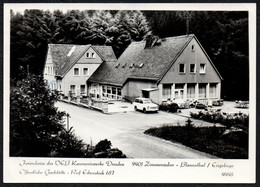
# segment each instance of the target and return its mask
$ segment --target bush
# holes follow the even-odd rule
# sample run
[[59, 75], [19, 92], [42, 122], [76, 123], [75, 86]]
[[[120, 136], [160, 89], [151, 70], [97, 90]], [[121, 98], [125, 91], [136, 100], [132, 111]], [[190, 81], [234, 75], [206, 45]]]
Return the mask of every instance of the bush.
[[225, 134], [226, 128], [224, 127], [215, 127], [217, 126], [209, 127], [195, 127], [191, 128], [186, 126], [175, 126], [165, 125], [159, 128], [151, 128], [145, 131], [144, 133], [168, 140], [174, 142], [178, 142], [182, 144], [190, 147], [222, 158], [237, 159], [241, 159], [248, 158], [248, 133], [240, 131], [235, 133]]
[[215, 111], [212, 110], [208, 111], [200, 111], [197, 113], [190, 113], [190, 116], [195, 119], [198, 119], [206, 121], [213, 123], [219, 123], [224, 125], [229, 128], [233, 127], [231, 126], [236, 126], [241, 128], [246, 131], [248, 131], [249, 117], [249, 115], [241, 113], [230, 114], [224, 113], [219, 112], [221, 111]]
[[193, 128], [194, 126], [193, 122], [192, 124], [192, 119], [191, 121], [189, 117], [185, 122], [186, 127], [189, 128]]
[[232, 143], [236, 145], [241, 145], [245, 147], [248, 147], [248, 133], [244, 131], [230, 131], [230, 132], [223, 134], [222, 138], [226, 141]]
[[111, 142], [106, 139], [105, 140], [101, 140], [95, 147], [94, 152], [98, 152], [105, 151], [108, 149], [110, 149], [112, 144], [111, 143]]
[[50, 156], [55, 157], [84, 157], [88, 154], [85, 153], [88, 151], [89, 145], [85, 144], [83, 141], [78, 139], [75, 134], [72, 127], [68, 130], [68, 131], [64, 129], [63, 130], [59, 132], [58, 136], [56, 138], [55, 144], [53, 145], [53, 149], [51, 153], [50, 152]]

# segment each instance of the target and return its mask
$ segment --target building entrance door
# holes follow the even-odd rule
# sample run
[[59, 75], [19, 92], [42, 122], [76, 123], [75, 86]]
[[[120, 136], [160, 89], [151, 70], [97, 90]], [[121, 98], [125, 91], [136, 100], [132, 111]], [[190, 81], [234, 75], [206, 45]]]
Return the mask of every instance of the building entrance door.
[[149, 91], [142, 90], [142, 94], [144, 98], [149, 98]]

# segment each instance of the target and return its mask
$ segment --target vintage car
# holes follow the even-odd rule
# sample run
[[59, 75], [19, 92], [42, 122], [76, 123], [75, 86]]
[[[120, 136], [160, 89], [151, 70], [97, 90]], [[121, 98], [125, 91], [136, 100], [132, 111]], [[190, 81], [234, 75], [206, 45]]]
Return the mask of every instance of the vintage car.
[[157, 112], [159, 110], [159, 106], [151, 101], [150, 99], [146, 98], [136, 98], [133, 103], [134, 107], [135, 110], [139, 110], [144, 112], [145, 113], [149, 111]]

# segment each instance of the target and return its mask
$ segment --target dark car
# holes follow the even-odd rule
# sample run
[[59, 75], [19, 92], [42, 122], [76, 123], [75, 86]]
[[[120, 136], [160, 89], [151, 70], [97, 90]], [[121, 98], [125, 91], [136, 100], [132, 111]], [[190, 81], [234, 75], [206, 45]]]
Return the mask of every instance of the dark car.
[[195, 108], [200, 109], [204, 109], [208, 107], [204, 104], [202, 103], [197, 102], [199, 103], [196, 103]]

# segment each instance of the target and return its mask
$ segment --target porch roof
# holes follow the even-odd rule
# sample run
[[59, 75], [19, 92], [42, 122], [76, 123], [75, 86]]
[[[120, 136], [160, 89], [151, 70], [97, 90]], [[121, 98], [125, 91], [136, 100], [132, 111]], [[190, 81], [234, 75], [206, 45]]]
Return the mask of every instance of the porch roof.
[[142, 89], [142, 91], [148, 91], [149, 92], [159, 90], [159, 88], [144, 88], [146, 89]]

